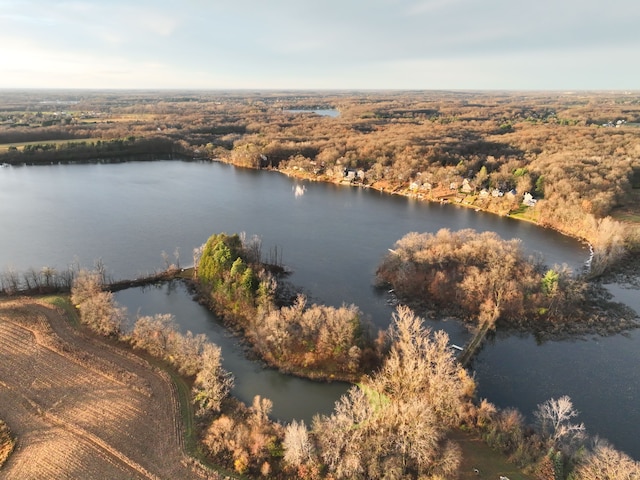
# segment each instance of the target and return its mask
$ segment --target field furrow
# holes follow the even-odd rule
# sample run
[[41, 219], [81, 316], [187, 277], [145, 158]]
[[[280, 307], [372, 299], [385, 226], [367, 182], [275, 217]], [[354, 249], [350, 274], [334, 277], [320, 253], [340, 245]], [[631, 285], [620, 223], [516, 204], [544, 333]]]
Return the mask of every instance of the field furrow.
[[51, 479], [208, 478], [217, 478], [216, 474], [190, 468], [185, 455], [175, 386], [168, 375], [151, 368], [144, 360], [88, 334], [72, 329], [57, 309], [31, 299], [0, 300], [0, 414], [18, 438], [18, 446], [0, 473], [0, 479]]
[[37, 439], [33, 439], [20, 451], [21, 455], [12, 466], [14, 478], [27, 479], [82, 479], [127, 478], [147, 478], [142, 475], [138, 475], [132, 470], [98, 448], [90, 442], [67, 431], [63, 428], [53, 428], [39, 434]]

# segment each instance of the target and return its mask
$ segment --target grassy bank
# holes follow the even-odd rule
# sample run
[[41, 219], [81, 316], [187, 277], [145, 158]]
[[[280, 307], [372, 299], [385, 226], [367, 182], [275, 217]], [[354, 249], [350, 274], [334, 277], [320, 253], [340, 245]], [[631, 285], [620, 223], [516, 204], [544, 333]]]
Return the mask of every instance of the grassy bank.
[[505, 476], [512, 480], [534, 480], [534, 477], [525, 474], [512, 464], [508, 462], [505, 456], [493, 450], [483, 441], [475, 437], [470, 433], [459, 430], [454, 430], [449, 434], [449, 438], [457, 443], [462, 448], [462, 459], [457, 480], [497, 479], [501, 476]]

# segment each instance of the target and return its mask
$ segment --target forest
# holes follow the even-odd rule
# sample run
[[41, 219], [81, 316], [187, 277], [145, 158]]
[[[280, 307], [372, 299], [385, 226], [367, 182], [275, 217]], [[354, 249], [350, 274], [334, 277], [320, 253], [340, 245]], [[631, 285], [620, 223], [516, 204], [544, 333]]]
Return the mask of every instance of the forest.
[[[640, 251], [640, 94], [575, 92], [176, 92], [4, 91], [0, 93], [0, 162], [3, 166], [77, 162], [110, 162], [178, 158], [190, 161], [224, 161], [245, 168], [272, 169], [303, 179], [351, 185], [507, 215], [550, 227], [588, 242], [594, 250], [587, 278], [596, 278]], [[131, 330], [99, 272], [76, 271], [58, 277], [62, 285], [51, 285], [51, 271], [0, 274], [0, 292], [68, 290], [82, 323], [100, 335], [162, 360], [189, 380], [199, 445], [205, 459], [235, 475], [257, 478], [345, 479], [402, 478], [454, 479], [463, 458], [458, 436], [475, 435], [534, 479], [639, 478], [640, 464], [601, 440], [590, 438], [573, 418], [578, 414], [568, 396], [538, 404], [533, 426], [515, 409], [500, 410], [485, 400], [475, 399], [475, 379], [456, 361], [445, 333], [430, 331], [410, 308], [399, 305], [386, 332], [372, 332], [355, 304], [337, 308], [311, 304], [302, 294], [284, 299], [278, 293], [278, 275], [261, 259], [259, 240], [216, 233], [194, 252], [194, 284], [199, 298], [242, 335], [254, 352], [268, 365], [305, 377], [347, 379], [354, 384], [329, 415], [318, 415], [309, 426], [299, 421], [284, 425], [270, 420], [270, 399], [256, 397], [249, 407], [229, 396], [234, 378], [222, 368], [220, 349], [200, 336], [179, 333], [170, 315], [137, 318]], [[454, 305], [458, 316], [489, 325], [563, 322], [583, 314], [587, 285], [561, 268], [547, 268], [521, 255], [518, 242], [468, 231], [410, 234], [399, 240], [377, 270], [378, 280], [408, 300], [428, 301], [435, 310]], [[323, 109], [337, 112], [329, 117], [315, 112]]]

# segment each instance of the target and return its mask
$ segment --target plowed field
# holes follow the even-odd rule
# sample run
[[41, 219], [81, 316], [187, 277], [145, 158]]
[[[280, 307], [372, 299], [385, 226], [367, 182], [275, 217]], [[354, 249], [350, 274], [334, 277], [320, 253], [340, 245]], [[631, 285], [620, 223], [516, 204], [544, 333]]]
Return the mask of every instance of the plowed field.
[[155, 368], [133, 353], [69, 326], [62, 311], [44, 302], [29, 298], [0, 301], [0, 417], [7, 423], [18, 440], [15, 451], [0, 472], [0, 479], [171, 479], [218, 478], [215, 473], [198, 466], [184, 453], [182, 427], [175, 387], [165, 372]]

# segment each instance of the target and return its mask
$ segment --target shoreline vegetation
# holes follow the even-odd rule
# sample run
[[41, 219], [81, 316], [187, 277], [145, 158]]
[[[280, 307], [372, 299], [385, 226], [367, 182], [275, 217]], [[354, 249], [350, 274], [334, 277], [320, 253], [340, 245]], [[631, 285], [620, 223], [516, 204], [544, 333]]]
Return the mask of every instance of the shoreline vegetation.
[[392, 290], [398, 298], [419, 311], [428, 311], [451, 315], [478, 329], [507, 329], [533, 333], [540, 338], [553, 338], [596, 333], [603, 335], [618, 333], [638, 326], [638, 315], [629, 309], [609, 301], [608, 295], [602, 285], [582, 276], [576, 276], [566, 267], [543, 265], [540, 260], [524, 254], [519, 240], [504, 241], [492, 232], [479, 233], [469, 228], [455, 232], [443, 229], [435, 233], [409, 233], [399, 240], [380, 263], [376, 273], [378, 283]]
[[[336, 405], [335, 413], [316, 417], [310, 427], [299, 421], [284, 425], [268, 420], [271, 404], [267, 398], [255, 397], [252, 406], [246, 406], [227, 396], [234, 379], [220, 368], [220, 350], [200, 336], [178, 334], [168, 316], [141, 317], [130, 333], [120, 330], [121, 314], [110, 293], [100, 287], [100, 276], [93, 272], [83, 272], [75, 281], [71, 298], [81, 323], [96, 333], [133, 350], [136, 355], [148, 355], [167, 365], [168, 378], [175, 383], [174, 370], [192, 391], [179, 394], [178, 403], [189, 402], [192, 406], [182, 404], [172, 408], [182, 412], [188, 452], [196, 457], [187, 463], [208, 478], [385, 478], [392, 470], [401, 478], [473, 478], [470, 473], [459, 469], [473, 458], [484, 458], [483, 445], [475, 445], [479, 438], [496, 452], [496, 464], [480, 463], [485, 475], [509, 475], [511, 479], [561, 478], [552, 472], [600, 472], [604, 464], [616, 474], [639, 471], [639, 464], [601, 440], [596, 440], [593, 447], [583, 425], [571, 421], [577, 413], [568, 397], [552, 399], [539, 405], [535, 413], [536, 424], [526, 426], [523, 415], [512, 409], [499, 410], [486, 400], [474, 402], [475, 381], [455, 360], [446, 333], [430, 331], [408, 307], [398, 307], [388, 332], [389, 348], [381, 367], [349, 390]], [[189, 434], [197, 436], [197, 446], [192, 450]], [[73, 305], [68, 303], [67, 315], [75, 315]], [[50, 300], [57, 306], [63, 307], [69, 302]], [[128, 375], [115, 364], [118, 376]], [[208, 464], [218, 465], [207, 474]], [[191, 423], [191, 412], [195, 412], [195, 423]], [[407, 447], [398, 450], [399, 443]]]
[[[622, 265], [640, 251], [640, 219], [633, 223], [617, 221], [611, 217], [590, 219], [594, 222], [593, 231], [586, 235], [579, 235], [570, 225], [540, 222], [535, 211], [529, 211], [532, 206], [523, 206], [513, 202], [506, 206], [479, 199], [479, 195], [461, 192], [458, 187], [418, 193], [412, 185], [394, 184], [385, 181], [368, 184], [354, 179], [334, 178], [310, 173], [298, 168], [276, 168], [275, 171], [296, 179], [308, 181], [315, 181], [359, 188], [369, 188], [386, 194], [397, 195], [433, 203], [447, 204], [512, 218], [520, 221], [524, 221], [548, 228], [583, 242], [590, 247], [591, 255], [586, 261], [585, 276], [595, 279]], [[216, 159], [212, 160], [239, 166], [230, 159]]]
[[[269, 421], [270, 400], [256, 397], [252, 406], [245, 406], [227, 396], [234, 379], [221, 369], [219, 348], [207, 345], [202, 337], [177, 334], [171, 316], [159, 315], [138, 319], [132, 332], [121, 337], [132, 348], [145, 351], [169, 364], [187, 378], [194, 390], [183, 399], [192, 398], [196, 413], [195, 426], [200, 444], [206, 447], [205, 460], [223, 467], [229, 476], [246, 475], [259, 477], [268, 471], [272, 478], [321, 478], [323, 468], [328, 468], [339, 478], [358, 478], [349, 459], [330, 452], [337, 447], [337, 438], [323, 436], [329, 433], [343, 431], [346, 409], [374, 408], [373, 412], [378, 417], [376, 402], [371, 403], [371, 388], [380, 393], [406, 387], [388, 385], [392, 378], [412, 378], [418, 373], [429, 375], [427, 366], [413, 365], [411, 372], [380, 374], [388, 369], [399, 334], [403, 344], [423, 337], [429, 346], [435, 340], [443, 361], [456, 363], [449, 347], [448, 337], [430, 340], [431, 331], [423, 332], [419, 318], [407, 309], [399, 309], [395, 319], [404, 318], [396, 333], [386, 333], [381, 352], [380, 366], [374, 369], [373, 377], [360, 376], [360, 381], [336, 407], [338, 413], [318, 419], [311, 427], [296, 422], [283, 426]], [[563, 471], [594, 468], [590, 463], [612, 458], [628, 469], [640, 468], [631, 459], [605, 445], [576, 457], [576, 443], [587, 445], [582, 426], [568, 423], [571, 416], [561, 419], [577, 431], [573, 437], [556, 437], [542, 426], [525, 426], [523, 416], [508, 409], [501, 412], [484, 400], [473, 400], [473, 379], [465, 380], [464, 369], [459, 365], [448, 374], [462, 383], [447, 387], [461, 393], [459, 407], [443, 406], [440, 414], [450, 415], [451, 426], [442, 429], [443, 417], [438, 420], [439, 429], [433, 430], [429, 420], [421, 426], [431, 440], [439, 438], [437, 470], [420, 463], [420, 456], [404, 458], [401, 463], [410, 471], [456, 472], [462, 455], [473, 457], [475, 448], [464, 438], [479, 438], [518, 466], [515, 470], [502, 468], [498, 473], [508, 473], [514, 478], [532, 478], [518, 472], [520, 467], [533, 476], [562, 464]], [[275, 265], [263, 272], [258, 272], [261, 245], [257, 237], [247, 240], [237, 235], [216, 234], [206, 244], [194, 251], [195, 269], [181, 269], [174, 265], [147, 278], [102, 285], [106, 270], [98, 261], [96, 271], [73, 276], [72, 297], [82, 322], [98, 333], [110, 337], [121, 335], [122, 311], [113, 303], [112, 290], [178, 278], [192, 282], [197, 273], [197, 285], [207, 287], [199, 294], [216, 300], [216, 311], [230, 313], [238, 323], [241, 301], [260, 298], [258, 292], [270, 301], [261, 308], [271, 310], [277, 288], [268, 271], [283, 273], [283, 266]], [[304, 319], [305, 303], [288, 295], [282, 298], [280, 308], [292, 309], [286, 319], [297, 333], [301, 327], [296, 321]], [[391, 402], [395, 407], [375, 421], [424, 422], [419, 419], [407, 420], [412, 413], [395, 410], [404, 403]], [[402, 249], [409, 245], [421, 246], [422, 242], [411, 237], [400, 240], [391, 259], [403, 256]], [[362, 468], [393, 468], [388, 464], [382, 467], [376, 458], [364, 455], [358, 459]], [[545, 295], [555, 291], [562, 277], [546, 274]], [[462, 235], [474, 240], [474, 231], [438, 232], [439, 237]], [[249, 446], [256, 434], [264, 437], [261, 447]], [[401, 367], [413, 347], [398, 357]], [[374, 446], [355, 444], [361, 454]], [[445, 239], [447, 244], [464, 244], [458, 239]], [[482, 245], [500, 240], [484, 238], [479, 240]], [[52, 286], [42, 279], [36, 286]], [[558, 404], [551, 403], [548, 408], [559, 410]], [[457, 446], [461, 439], [468, 451]], [[206, 375], [198, 372], [207, 364]], [[355, 439], [351, 439], [348, 448], [353, 448]], [[487, 315], [495, 314], [495, 310], [487, 309]], [[415, 449], [407, 455], [420, 455]], [[319, 343], [312, 340], [306, 347]], [[441, 384], [435, 390], [443, 392]], [[369, 471], [370, 478], [378, 477]]]
[[[77, 112], [35, 112], [30, 94], [18, 94], [11, 112], [0, 117], [0, 143], [9, 144], [0, 159], [3, 164], [52, 163], [75, 149], [74, 161], [96, 161], [89, 151], [103, 153], [120, 145], [120, 153], [102, 157], [125, 159], [148, 143], [188, 158], [228, 162], [240, 167], [275, 170], [298, 178], [361, 186], [425, 200], [448, 202], [530, 221], [588, 241], [594, 250], [590, 274], [580, 279], [555, 267], [546, 269], [518, 258], [517, 245], [470, 231], [412, 234], [399, 240], [378, 269], [379, 282], [393, 286], [401, 299], [417, 308], [439, 308], [452, 300], [438, 293], [459, 292], [454, 300], [460, 319], [476, 318], [479, 329], [527, 324], [528, 329], [536, 320], [548, 326], [537, 334], [576, 334], [563, 328], [573, 322], [569, 309], [595, 295], [604, 303], [606, 295], [591, 288], [640, 245], [639, 220], [632, 212], [639, 205], [640, 169], [637, 147], [640, 100], [635, 97], [596, 95], [573, 96], [445, 93], [434, 96], [406, 93], [304, 95], [274, 94], [245, 96], [201, 94], [196, 114], [192, 110], [193, 94], [160, 97], [138, 91], [119, 107], [100, 94], [89, 95]], [[69, 291], [81, 323], [103, 336], [120, 341], [160, 359], [189, 380], [199, 446], [208, 460], [235, 475], [256, 478], [385, 478], [450, 478], [461, 473], [460, 430], [481, 439], [531, 476], [511, 472], [512, 478], [576, 479], [612, 468], [615, 476], [640, 473], [640, 465], [602, 441], [589, 439], [568, 396], [546, 401], [534, 412], [535, 424], [527, 425], [517, 409], [499, 410], [488, 401], [474, 398], [475, 382], [453, 356], [446, 333], [430, 331], [410, 308], [399, 305], [387, 332], [371, 333], [356, 306], [331, 307], [307, 305], [305, 297], [278, 293], [277, 275], [262, 267], [259, 238], [247, 240], [236, 235], [216, 234], [194, 252], [194, 286], [200, 299], [238, 331], [265, 363], [292, 373], [358, 382], [337, 404], [333, 414], [316, 417], [311, 426], [296, 422], [284, 426], [269, 420], [271, 401], [257, 396], [249, 407], [228, 398], [234, 378], [221, 367], [221, 350], [201, 336], [178, 334], [170, 314], [140, 318], [126, 331], [124, 313], [115, 303], [103, 270], [57, 272], [49, 268], [0, 275], [4, 295]], [[155, 278], [116, 283], [111, 288], [126, 288], [148, 281], [164, 281], [190, 273], [170, 265]], [[291, 114], [283, 108], [320, 106], [339, 108], [341, 117], [325, 119], [311, 113]], [[583, 327], [598, 329], [610, 306], [601, 302]], [[441, 241], [439, 247], [452, 249], [450, 257], [429, 263], [431, 243]], [[106, 143], [81, 143], [83, 138], [104, 138]], [[40, 141], [56, 139], [52, 144], [29, 142], [38, 135]], [[632, 321], [617, 326], [622, 329], [638, 326]], [[564, 327], [554, 332], [552, 318]], [[426, 290], [433, 305], [423, 303]]]
[[309, 305], [305, 296], [292, 291], [283, 280], [282, 266], [262, 263], [261, 240], [257, 237], [247, 239], [237, 234], [229, 235], [223, 233], [212, 235], [205, 244], [195, 250], [192, 285], [198, 301], [214, 312], [250, 346], [253, 354], [268, 366], [282, 372], [315, 380], [356, 382], [379, 365], [384, 346], [376, 332], [363, 322], [363, 315], [355, 305], [343, 305], [338, 308], [315, 304]]

